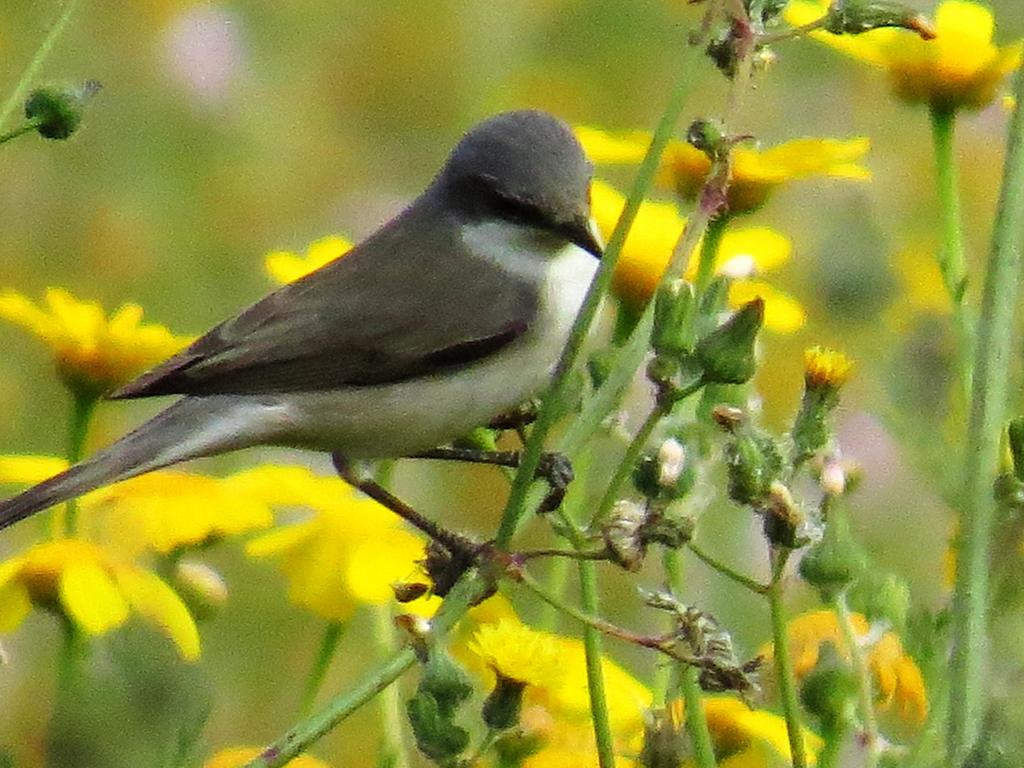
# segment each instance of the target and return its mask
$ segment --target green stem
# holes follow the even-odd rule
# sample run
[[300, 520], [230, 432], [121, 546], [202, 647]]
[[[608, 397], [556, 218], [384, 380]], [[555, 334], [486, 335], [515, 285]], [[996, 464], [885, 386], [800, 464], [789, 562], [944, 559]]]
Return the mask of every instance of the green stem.
[[802, 732], [802, 720], [789, 645], [786, 614], [783, 599], [783, 580], [782, 576], [788, 556], [788, 551], [779, 553], [773, 568], [773, 577], [767, 593], [770, 611], [774, 648], [774, 665], [783, 707], [792, 759], [792, 768], [807, 768], [807, 763]]
[[711, 218], [708, 222], [699, 256], [697, 276], [695, 283], [695, 295], [699, 303], [715, 274], [715, 267], [722, 238], [727, 228], [729, 219], [727, 215], [721, 215]]
[[874, 702], [871, 674], [854, 628], [845, 593], [840, 593], [833, 602], [833, 608], [837, 616], [839, 626], [844, 642], [848, 649], [853, 669], [857, 680], [858, 700], [866, 750], [864, 768], [874, 768], [878, 765], [880, 741]]
[[54, 45], [66, 26], [77, 4], [77, 0], [68, 0], [65, 4], [59, 17], [47, 33], [32, 59], [24, 71], [16, 86], [0, 109], [0, 129], [24, 100], [25, 95], [43, 63], [49, 55]]
[[62, 639], [57, 671], [57, 685], [54, 703], [49, 722], [49, 741], [52, 748], [47, 750], [46, 764], [59, 768], [66, 756], [59, 747], [68, 734], [61, 729], [76, 703], [75, 695], [81, 679], [85, 648], [80, 632], [71, 619], [61, 615]]
[[998, 470], [1000, 436], [1005, 422], [1006, 399], [1013, 341], [1014, 316], [1018, 298], [1018, 277], [1020, 269], [1020, 246], [1024, 236], [1024, 69], [1016, 77], [1017, 106], [1010, 124], [1003, 180], [983, 294], [974, 368], [970, 414], [967, 434], [955, 592], [953, 603], [953, 645], [951, 662], [950, 713], [947, 753], [950, 764], [960, 764], [980, 733], [987, 690], [985, 671], [987, 652], [988, 558], [994, 511], [992, 485]]
[[673, 133], [692, 83], [696, 60], [701, 53], [696, 46], [686, 46], [681, 57], [680, 66], [667, 106], [661, 118], [627, 199], [624, 209], [606, 248], [597, 274], [588, 292], [556, 368], [552, 384], [545, 397], [524, 452], [506, 504], [505, 513], [495, 539], [495, 545], [501, 549], [507, 548], [526, 510], [527, 496], [543, 451], [544, 442], [562, 409], [562, 402], [568, 389], [570, 374], [576, 363], [601, 301], [610, 288], [613, 272], [629, 230], [652, 183], [662, 154]]
[[938, 262], [943, 281], [952, 305], [954, 330], [957, 342], [957, 373], [964, 403], [968, 400], [971, 388], [969, 362], [973, 353], [973, 336], [964, 301], [968, 276], [966, 263], [959, 189], [959, 176], [955, 151], [955, 109], [932, 108], [930, 112], [936, 172], [936, 183], [940, 212], [940, 225], [942, 240], [938, 253]]
[[[407, 768], [410, 762], [405, 748], [404, 727], [405, 720], [399, 685], [391, 685], [382, 692], [380, 704], [383, 729], [380, 753], [384, 760], [379, 760], [377, 764], [385, 764], [393, 768]], [[382, 656], [390, 656], [396, 651], [390, 607], [386, 604], [373, 606], [374, 622], [374, 637], [378, 650]]]
[[762, 595], [766, 594], [769, 586], [761, 583], [724, 564], [691, 541], [687, 544], [687, 548], [699, 559], [715, 571], [753, 592]]
[[41, 118], [34, 118], [27, 121], [19, 127], [4, 134], [0, 135], [0, 145], [20, 136], [35, 130], [42, 124]]
[[[299, 755], [361, 707], [391, 685], [418, 661], [413, 648], [406, 647], [373, 670], [360, 684], [329, 701], [322, 710], [302, 719], [287, 732], [264, 749], [263, 753], [246, 764], [243, 768], [280, 768]], [[485, 597], [489, 593], [487, 580], [473, 569], [463, 576], [445, 599], [431, 623], [433, 635], [440, 642], [469, 607]]]
[[339, 621], [332, 621], [326, 626], [315, 661], [306, 682], [299, 711], [301, 717], [307, 717], [311, 711], [344, 631], [344, 625]]
[[[89, 392], [73, 391], [73, 396], [69, 427], [68, 448], [68, 459], [70, 464], [75, 464], [83, 458], [85, 444], [90, 424], [98, 402], [98, 398]], [[66, 515], [64, 523], [64, 534], [70, 537], [77, 534], [77, 520], [78, 504], [77, 499], [71, 499], [66, 506]]]
[[[690, 666], [683, 669], [680, 682], [685, 704], [685, 723], [693, 749], [696, 768], [714, 768], [717, 764], [703, 701], [703, 694], [700, 684], [700, 670], [696, 667]], [[685, 588], [680, 553], [676, 550], [665, 550], [663, 560], [667, 580], [674, 595], [680, 596]]]
[[[591, 716], [597, 748], [598, 764], [601, 768], [615, 768], [614, 747], [605, 691], [602, 664], [603, 655], [601, 634], [596, 628], [588, 624], [584, 626], [583, 636]], [[596, 568], [592, 561], [579, 561], [578, 566], [581, 589], [581, 606], [584, 611], [592, 616], [597, 615], [599, 607]]]

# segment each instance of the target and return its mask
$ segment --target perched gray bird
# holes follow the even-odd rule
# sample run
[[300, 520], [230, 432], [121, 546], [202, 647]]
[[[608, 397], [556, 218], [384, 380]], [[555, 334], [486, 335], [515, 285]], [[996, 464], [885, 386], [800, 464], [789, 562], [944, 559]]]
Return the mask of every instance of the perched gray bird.
[[258, 445], [288, 446], [330, 452], [344, 459], [401, 457], [429, 449], [458, 437], [528, 399], [547, 383], [595, 271], [602, 250], [589, 216], [590, 166], [568, 126], [540, 110], [503, 113], [480, 123], [462, 138], [435, 179], [407, 208], [343, 257], [276, 291], [208, 332], [185, 350], [111, 395], [114, 399], [182, 394], [178, 401], [106, 449], [0, 505], [0, 528], [101, 486], [190, 459]]

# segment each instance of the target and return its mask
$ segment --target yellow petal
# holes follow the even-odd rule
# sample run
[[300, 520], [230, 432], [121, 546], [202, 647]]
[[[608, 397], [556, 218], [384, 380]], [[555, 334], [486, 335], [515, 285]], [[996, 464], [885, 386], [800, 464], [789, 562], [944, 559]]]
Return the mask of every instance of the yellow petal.
[[586, 126], [575, 126], [574, 131], [588, 158], [595, 164], [630, 164], [639, 163], [645, 155], [652, 138], [650, 134], [637, 131], [619, 134], [613, 134], [599, 129]]
[[117, 586], [106, 570], [93, 560], [66, 564], [60, 576], [59, 591], [60, 601], [69, 617], [82, 629], [89, 634], [102, 634], [122, 624], [128, 616], [128, 606]]
[[192, 616], [179, 596], [161, 579], [151, 572], [132, 568], [122, 568], [117, 571], [117, 581], [132, 608], [138, 613], [158, 625], [172, 640], [178, 648], [183, 659], [194, 662], [200, 656], [200, 643], [198, 631]]
[[351, 554], [346, 575], [349, 591], [356, 600], [372, 604], [384, 604], [395, 598], [392, 584], [417, 574], [416, 561], [424, 557], [424, 543], [408, 531], [396, 528], [382, 531], [375, 536], [356, 545]]
[[0, 460], [0, 483], [23, 484], [29, 484], [34, 485], [58, 474], [67, 468], [68, 462], [64, 459], [58, 457], [37, 455], [1, 455]]

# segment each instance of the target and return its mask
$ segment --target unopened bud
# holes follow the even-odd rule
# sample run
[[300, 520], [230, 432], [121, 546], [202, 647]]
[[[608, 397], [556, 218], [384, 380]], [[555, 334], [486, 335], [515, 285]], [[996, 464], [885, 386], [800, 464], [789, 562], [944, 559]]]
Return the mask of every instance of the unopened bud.
[[484, 701], [482, 712], [483, 721], [488, 727], [498, 731], [506, 730], [518, 724], [519, 720], [525, 683], [498, 674], [494, 688]]
[[763, 504], [777, 478], [782, 474], [782, 456], [777, 445], [771, 436], [759, 430], [748, 428], [739, 432], [733, 441], [726, 446], [725, 453], [727, 465], [729, 495], [737, 504], [759, 507]]
[[429, 758], [443, 765], [448, 764], [468, 747], [470, 739], [468, 732], [464, 729], [452, 722], [451, 718], [443, 713], [437, 702], [428, 692], [418, 691], [407, 703], [407, 715], [418, 749]]
[[88, 81], [82, 86], [75, 88], [42, 87], [31, 92], [25, 103], [24, 112], [27, 119], [36, 123], [36, 131], [45, 138], [56, 140], [66, 139], [76, 131], [82, 119], [82, 110], [86, 101], [100, 89], [100, 84], [96, 81]]
[[828, 519], [822, 539], [810, 548], [800, 562], [799, 571], [802, 578], [817, 589], [823, 602], [830, 602], [864, 572], [866, 558], [853, 540], [845, 516], [838, 510], [833, 510]]
[[839, 390], [848, 379], [852, 366], [851, 361], [839, 352], [818, 347], [805, 350], [805, 386], [800, 408], [791, 431], [797, 461], [803, 461], [828, 444], [831, 438], [831, 414], [839, 403]]
[[854, 716], [857, 690], [857, 679], [852, 670], [831, 642], [826, 641], [820, 646], [817, 664], [803, 680], [800, 691], [801, 702], [807, 710], [819, 718], [826, 733], [836, 733], [846, 724], [852, 721]]
[[764, 319], [764, 301], [759, 297], [749, 302], [736, 312], [722, 325], [699, 341], [695, 350], [697, 359], [701, 367], [704, 380], [711, 383], [738, 384], [748, 381], [756, 371], [755, 341]]
[[675, 437], [664, 440], [658, 450], [658, 481], [661, 486], [668, 487], [674, 485], [679, 478], [684, 468], [686, 457], [685, 447]]
[[686, 135], [687, 142], [711, 157], [718, 156], [727, 144], [725, 134], [721, 125], [711, 120], [701, 118], [693, 121], [688, 128]]
[[663, 286], [656, 294], [651, 344], [656, 354], [677, 357], [688, 355], [692, 349], [691, 319], [696, 310], [693, 289], [689, 283], [681, 279], [675, 279]]
[[173, 581], [174, 587], [196, 619], [205, 619], [216, 615], [228, 600], [228, 589], [223, 577], [214, 569], [207, 564], [195, 561], [183, 560], [178, 563], [174, 570]]

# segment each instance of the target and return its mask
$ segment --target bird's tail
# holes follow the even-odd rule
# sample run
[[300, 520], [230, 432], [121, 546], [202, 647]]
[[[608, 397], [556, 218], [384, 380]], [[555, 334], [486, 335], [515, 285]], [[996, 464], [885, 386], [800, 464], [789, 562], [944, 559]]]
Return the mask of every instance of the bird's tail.
[[14, 497], [0, 502], [0, 530], [5, 528], [42, 510], [77, 497], [97, 488], [186, 460], [251, 446], [261, 441], [263, 435], [255, 428], [266, 421], [253, 417], [260, 406], [249, 399], [229, 396], [185, 397], [102, 451]]

